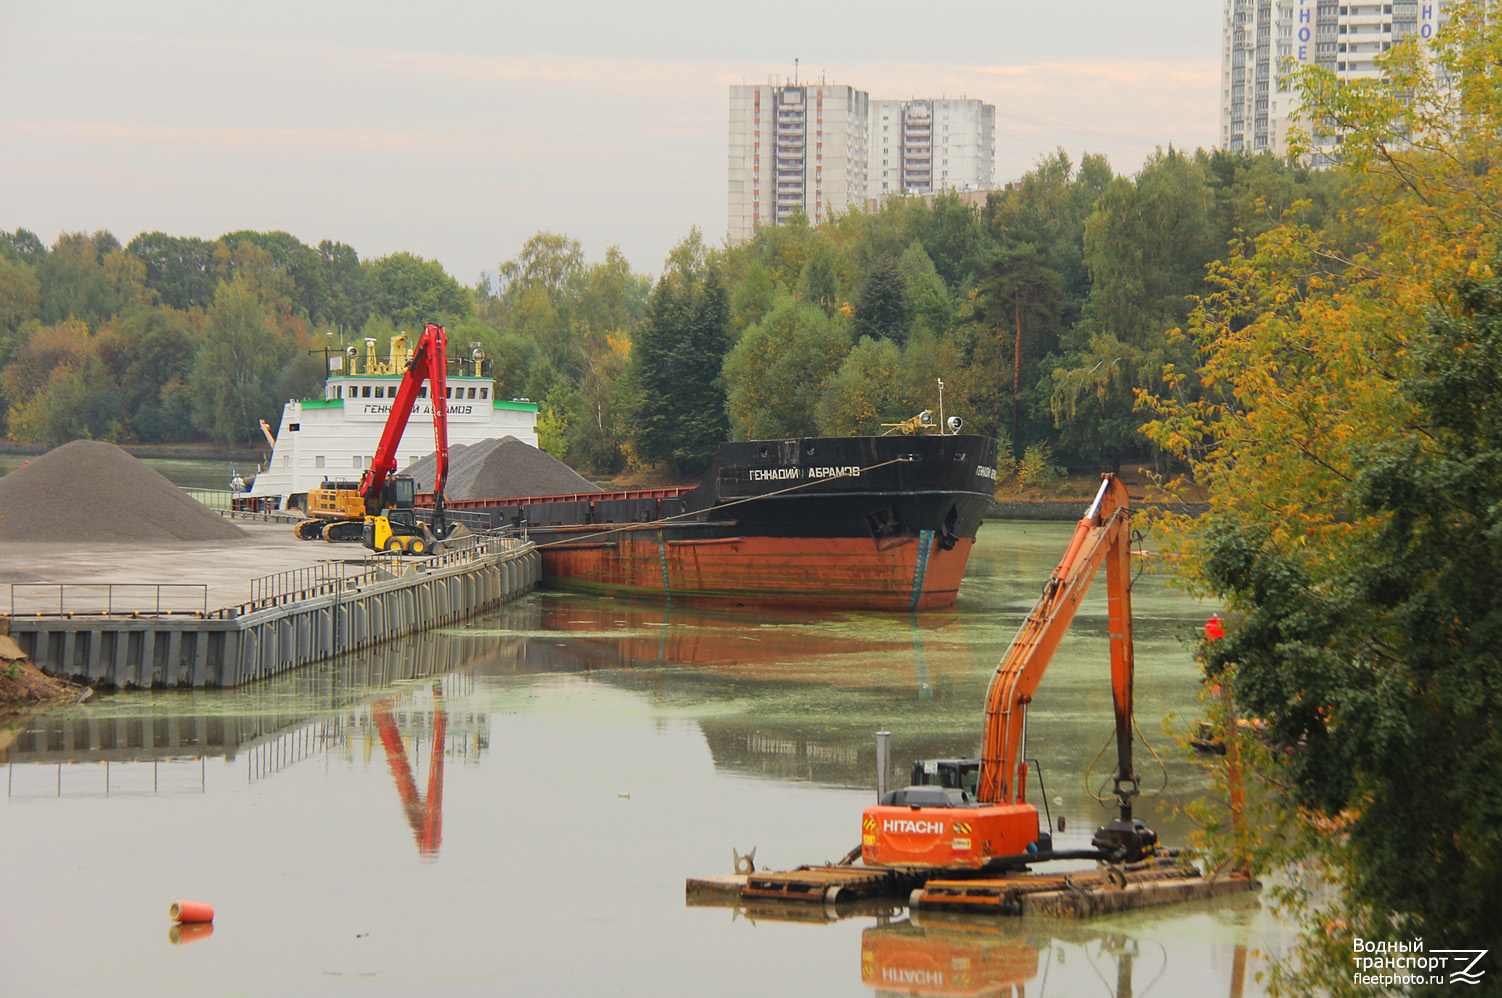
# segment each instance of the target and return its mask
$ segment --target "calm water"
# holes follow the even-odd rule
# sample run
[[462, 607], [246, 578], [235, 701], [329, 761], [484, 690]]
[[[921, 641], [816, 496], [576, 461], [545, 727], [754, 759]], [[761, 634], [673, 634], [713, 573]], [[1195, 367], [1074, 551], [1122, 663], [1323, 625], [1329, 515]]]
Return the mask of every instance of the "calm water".
[[[230, 462], [172, 459], [145, 458], [141, 461], [180, 487], [196, 489], [227, 490], [232, 477], [231, 469], [237, 467], [244, 474], [254, 472], [255, 466], [234, 465]], [[36, 457], [31, 455], [0, 454], [0, 477]]]
[[[957, 610], [914, 618], [873, 615], [710, 614], [541, 593], [462, 627], [432, 633], [353, 659], [228, 693], [125, 693], [41, 717], [9, 734], [0, 839], [0, 992], [105, 994], [489, 994], [762, 995], [976, 994], [1079, 995], [1255, 995], [1256, 950], [1281, 950], [1285, 932], [1251, 901], [1072, 923], [992, 923], [888, 913], [789, 921], [759, 913], [684, 905], [685, 877], [731, 872], [733, 847], [771, 868], [835, 859], [859, 843], [861, 809], [874, 798], [874, 730], [890, 728], [899, 767], [917, 757], [974, 753], [985, 682], [1064, 546], [1069, 526], [990, 523], [982, 531]], [[1045, 678], [1029, 719], [1030, 753], [1041, 759], [1053, 816], [1068, 820], [1060, 846], [1081, 846], [1108, 814], [1089, 797], [1108, 777], [1108, 756], [1085, 773], [1111, 726], [1102, 578]], [[1138, 712], [1143, 730], [1166, 759], [1167, 792], [1139, 807], [1170, 843], [1189, 831], [1167, 811], [1197, 793], [1198, 777], [1159, 731], [1165, 713], [1194, 716], [1196, 681], [1188, 640], [1205, 613], [1149, 574], [1135, 588]], [[213, 935], [173, 944], [166, 907], [178, 897], [215, 904]], [[1138, 763], [1148, 790], [1164, 784], [1165, 774], [1146, 751]]]

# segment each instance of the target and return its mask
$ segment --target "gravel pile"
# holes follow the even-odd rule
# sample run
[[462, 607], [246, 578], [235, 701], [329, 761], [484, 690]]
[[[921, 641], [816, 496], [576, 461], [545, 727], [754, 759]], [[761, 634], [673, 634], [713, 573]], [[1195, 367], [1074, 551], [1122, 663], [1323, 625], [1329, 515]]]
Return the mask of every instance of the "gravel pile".
[[[448, 481], [445, 490], [446, 499], [454, 500], [549, 495], [604, 491], [556, 459], [510, 435], [483, 441], [472, 445], [455, 445], [450, 448]], [[436, 473], [436, 456], [431, 454], [410, 465], [403, 473], [412, 475], [421, 491], [431, 491]]]
[[0, 478], [0, 541], [68, 542], [215, 542], [246, 537], [243, 531], [182, 492], [166, 478], [113, 444], [79, 439], [59, 447]]

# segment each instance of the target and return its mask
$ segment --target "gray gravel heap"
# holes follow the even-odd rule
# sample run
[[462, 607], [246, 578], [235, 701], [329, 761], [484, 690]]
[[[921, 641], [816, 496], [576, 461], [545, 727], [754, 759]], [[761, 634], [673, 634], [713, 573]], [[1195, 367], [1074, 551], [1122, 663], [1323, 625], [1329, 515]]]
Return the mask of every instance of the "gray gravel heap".
[[154, 542], [219, 542], [247, 537], [244, 531], [185, 494], [162, 475], [113, 444], [88, 440], [77, 440], [61, 446], [0, 477], [0, 540], [62, 543], [83, 542], [149, 543]]
[[[560, 461], [508, 434], [469, 445], [455, 445], [450, 448], [448, 480], [445, 491], [446, 499], [455, 500], [552, 495], [605, 491], [598, 486], [577, 474]], [[431, 491], [436, 473], [436, 455], [431, 454], [415, 462], [402, 473], [412, 475], [418, 485], [418, 491]]]

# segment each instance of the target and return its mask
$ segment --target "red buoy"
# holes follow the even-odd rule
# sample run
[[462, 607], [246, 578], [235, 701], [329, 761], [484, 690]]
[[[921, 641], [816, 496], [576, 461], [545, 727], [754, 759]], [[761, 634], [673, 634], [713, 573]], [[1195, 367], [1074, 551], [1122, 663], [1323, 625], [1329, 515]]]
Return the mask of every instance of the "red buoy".
[[209, 923], [213, 921], [214, 915], [213, 906], [208, 903], [178, 900], [172, 903], [169, 909], [169, 916], [175, 921], [181, 923]]

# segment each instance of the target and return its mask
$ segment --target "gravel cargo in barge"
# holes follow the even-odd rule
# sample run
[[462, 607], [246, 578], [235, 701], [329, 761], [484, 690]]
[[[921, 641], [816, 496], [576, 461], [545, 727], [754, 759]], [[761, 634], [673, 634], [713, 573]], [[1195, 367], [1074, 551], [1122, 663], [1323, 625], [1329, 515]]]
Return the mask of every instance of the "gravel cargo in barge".
[[933, 434], [725, 442], [698, 487], [447, 501], [447, 509], [483, 514], [484, 526], [524, 528], [541, 552], [543, 584], [553, 588], [690, 603], [793, 606], [911, 612], [953, 606], [978, 527], [994, 495], [997, 444], [992, 438], [968, 434]]

